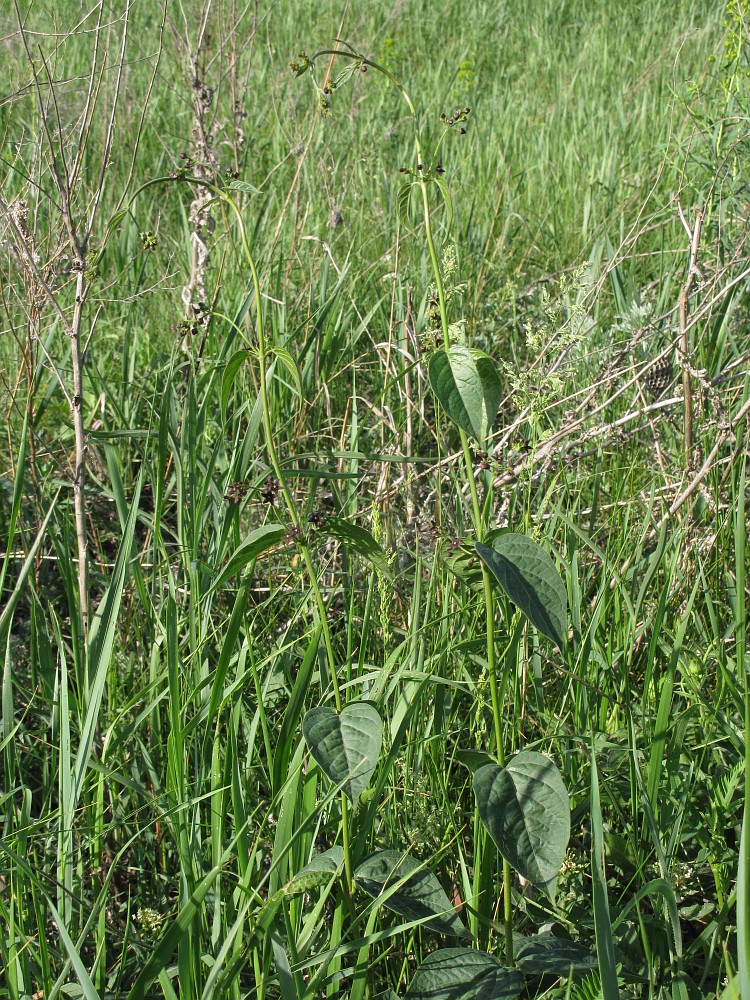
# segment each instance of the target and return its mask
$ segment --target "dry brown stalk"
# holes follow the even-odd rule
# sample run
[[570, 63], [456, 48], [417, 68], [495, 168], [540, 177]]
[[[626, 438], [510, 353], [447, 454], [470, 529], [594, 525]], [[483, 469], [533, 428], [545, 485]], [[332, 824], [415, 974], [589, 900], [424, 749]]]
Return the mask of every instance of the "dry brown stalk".
[[703, 219], [703, 211], [697, 208], [692, 231], [678, 202], [678, 208], [681, 220], [690, 240], [688, 272], [680, 294], [679, 308], [680, 318], [680, 359], [682, 367], [683, 396], [684, 404], [684, 449], [686, 470], [690, 470], [693, 464], [693, 404], [690, 369], [690, 354], [688, 336], [688, 307], [690, 294], [695, 276], [703, 278], [697, 266]]

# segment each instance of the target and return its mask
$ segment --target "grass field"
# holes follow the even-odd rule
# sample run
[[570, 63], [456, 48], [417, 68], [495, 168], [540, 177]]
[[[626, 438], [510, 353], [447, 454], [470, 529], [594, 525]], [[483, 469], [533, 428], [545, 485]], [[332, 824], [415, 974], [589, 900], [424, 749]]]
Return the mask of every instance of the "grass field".
[[750, 999], [750, 804], [746, 510], [750, 335], [750, 2], [461, 1], [456, 3], [127, 0], [1, 0], [0, 393], [8, 428], [0, 443], [0, 998], [57, 998], [495, 1000], [523, 997]]

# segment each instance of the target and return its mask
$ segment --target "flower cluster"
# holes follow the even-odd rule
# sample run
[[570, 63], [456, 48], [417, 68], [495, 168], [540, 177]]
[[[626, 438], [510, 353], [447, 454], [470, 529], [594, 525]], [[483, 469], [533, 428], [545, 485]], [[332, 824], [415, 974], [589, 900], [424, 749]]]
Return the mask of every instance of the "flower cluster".
[[232, 482], [229, 486], [223, 498], [228, 505], [239, 505], [246, 497], [249, 491], [249, 484], [245, 480]]
[[466, 129], [464, 126], [467, 121], [468, 117], [471, 112], [471, 108], [466, 107], [464, 108], [456, 108], [449, 116], [444, 113], [440, 114], [440, 121], [448, 128], [452, 128], [457, 125], [460, 125], [459, 134], [466, 134]]

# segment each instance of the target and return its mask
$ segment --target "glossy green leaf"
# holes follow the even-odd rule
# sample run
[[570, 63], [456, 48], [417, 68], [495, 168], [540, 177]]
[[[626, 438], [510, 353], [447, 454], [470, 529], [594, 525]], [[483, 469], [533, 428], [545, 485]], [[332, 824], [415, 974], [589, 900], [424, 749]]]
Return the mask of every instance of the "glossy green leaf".
[[532, 751], [525, 751], [515, 756], [505, 768], [491, 763], [479, 768], [473, 775], [474, 790], [480, 817], [502, 855], [518, 873], [552, 897], [570, 836], [570, 811], [569, 798], [559, 771], [553, 762], [543, 755]]
[[264, 525], [252, 531], [234, 551], [223, 569], [210, 588], [211, 591], [221, 587], [230, 579], [237, 574], [264, 552], [281, 541], [286, 533], [286, 528], [282, 525], [274, 523]]
[[440, 933], [464, 938], [468, 933], [434, 874], [409, 855], [401, 851], [383, 850], [370, 855], [355, 871], [355, 880], [371, 895], [377, 899], [398, 884], [398, 889], [383, 899], [382, 905], [413, 921], [427, 918], [426, 926]]
[[447, 350], [439, 350], [432, 355], [429, 362], [429, 379], [436, 397], [451, 420], [480, 443], [484, 441], [495, 419], [503, 394], [502, 386], [495, 364], [490, 357], [480, 351], [461, 346], [453, 346]]
[[372, 703], [363, 701], [351, 703], [345, 707], [340, 715], [328, 707], [314, 708], [307, 712], [303, 721], [303, 733], [312, 755], [326, 775], [335, 785], [339, 785], [351, 801], [355, 802], [367, 787], [376, 767], [382, 743], [382, 719]]
[[327, 519], [322, 530], [327, 535], [336, 539], [341, 542], [348, 548], [361, 555], [371, 563], [377, 571], [387, 577], [392, 577], [392, 571], [385, 552], [367, 529], [344, 519], [333, 516]]
[[520, 994], [525, 982], [519, 972], [505, 968], [495, 956], [480, 951], [464, 948], [435, 950], [419, 967], [405, 996], [409, 1000], [512, 1000]]
[[567, 630], [567, 595], [564, 583], [550, 556], [537, 542], [523, 534], [507, 532], [494, 538], [490, 546], [477, 542], [476, 550], [506, 594], [526, 616], [536, 629], [563, 649]]
[[344, 854], [342, 846], [336, 846], [318, 855], [295, 875], [291, 879], [284, 890], [286, 897], [302, 894], [323, 885], [327, 885], [342, 869], [344, 862]]
[[525, 939], [515, 948], [515, 962], [523, 972], [533, 975], [550, 974], [562, 977], [567, 976], [571, 970], [575, 973], [583, 973], [596, 969], [598, 965], [596, 954], [580, 943], [546, 933]]

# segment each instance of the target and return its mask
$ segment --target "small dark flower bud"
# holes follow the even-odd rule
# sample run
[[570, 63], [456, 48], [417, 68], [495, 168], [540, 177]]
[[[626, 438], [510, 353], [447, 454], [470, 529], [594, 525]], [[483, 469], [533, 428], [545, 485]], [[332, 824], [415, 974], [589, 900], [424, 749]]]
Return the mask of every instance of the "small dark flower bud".
[[460, 130], [460, 134], [464, 135], [465, 133], [466, 135], [466, 129], [462, 127]]
[[464, 110], [464, 114], [468, 115], [471, 111], [472, 110], [468, 107], [467, 106]]
[[363, 73], [367, 72], [367, 67], [366, 65], [362, 65], [360, 68], [361, 72]]
[[399, 168], [399, 170], [400, 173], [406, 173], [408, 172], [408, 168], [404, 167]]
[[327, 96], [331, 94], [331, 89], [327, 86], [323, 88], [323, 94]]
[[417, 167], [418, 170], [421, 171], [423, 170], [423, 166], [420, 162]]
[[441, 162], [438, 162], [436, 168], [436, 172], [440, 175], [441, 175], [445, 172], [443, 166]]
[[451, 127], [454, 125], [454, 120], [455, 119], [452, 118], [448, 119], [447, 124], [450, 128]]

